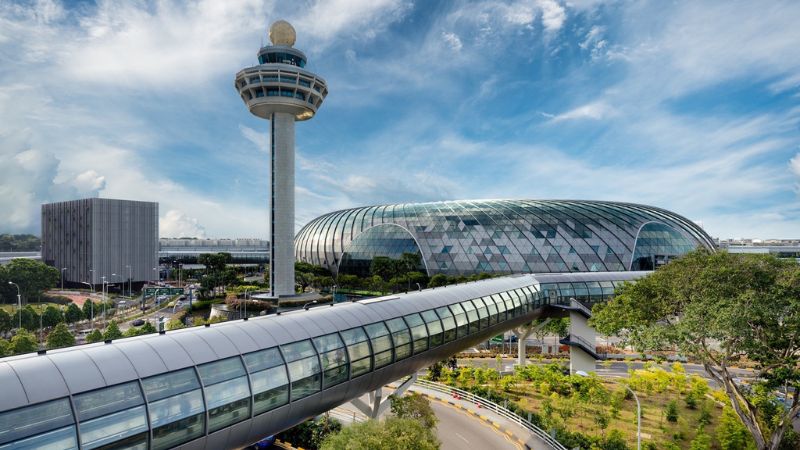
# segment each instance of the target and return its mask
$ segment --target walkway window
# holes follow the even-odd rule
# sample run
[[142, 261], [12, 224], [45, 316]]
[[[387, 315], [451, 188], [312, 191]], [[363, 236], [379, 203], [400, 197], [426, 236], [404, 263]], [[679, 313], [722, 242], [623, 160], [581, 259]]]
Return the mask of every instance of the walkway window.
[[455, 320], [457, 329], [457, 338], [465, 337], [468, 333], [468, 325], [469, 323], [466, 314], [460, 304], [454, 304], [449, 306]]
[[257, 84], [261, 82], [260, 77], [256, 76], [249, 78], [249, 83], [252, 84]]
[[27, 449], [43, 448], [64, 449], [78, 449], [76, 434], [75, 423], [69, 401], [67, 398], [18, 409], [0, 414], [0, 449], [7, 450], [20, 448]]
[[442, 322], [444, 330], [444, 342], [452, 342], [456, 337], [456, 323], [450, 310], [445, 306], [445, 307], [436, 308], [436, 312], [440, 318]]
[[501, 294], [495, 294], [491, 296], [492, 301], [493, 300], [498, 311], [498, 320], [497, 318], [498, 323], [503, 322], [507, 319], [506, 314], [506, 306], [504, 298]]
[[479, 318], [478, 313], [472, 301], [468, 300], [461, 303], [461, 307], [462, 306], [466, 313], [469, 324], [469, 328], [468, 331], [470, 334], [478, 331], [480, 327], [479, 322]]
[[320, 391], [321, 387], [321, 375], [319, 359], [316, 352], [313, 347], [310, 340], [306, 340], [281, 346], [281, 349], [287, 363], [291, 387], [291, 401], [295, 401]]
[[413, 341], [413, 350], [414, 354], [417, 354], [428, 349], [428, 335], [426, 326], [419, 314], [414, 313], [403, 317], [410, 329]]
[[542, 298], [544, 304], [553, 305], [559, 302], [558, 294], [559, 296], [557, 284], [553, 283], [548, 283], [539, 285]]
[[575, 292], [573, 287], [571, 283], [558, 283], [557, 285], [559, 290], [560, 302], [565, 304], [569, 304], [571, 298], [575, 297]]
[[589, 301], [594, 302], [603, 301], [603, 290], [599, 282], [594, 282], [586, 282], [589, 292]]
[[411, 336], [409, 330], [404, 321], [400, 318], [396, 318], [388, 321], [386, 323], [392, 335], [392, 339], [394, 344], [395, 356], [395, 361], [403, 359], [411, 355]]
[[443, 330], [441, 322], [436, 313], [432, 309], [421, 313], [423, 319], [426, 323], [430, 338], [430, 347], [432, 348], [441, 345], [443, 342]]
[[146, 448], [148, 437], [148, 428], [144, 400], [138, 382], [131, 382], [74, 396], [73, 400], [81, 429], [80, 437], [82, 449], [109, 448]]
[[392, 342], [388, 330], [383, 322], [379, 322], [364, 326], [367, 333], [370, 338], [374, 356], [374, 368], [377, 369], [386, 366], [392, 362]]
[[522, 289], [518, 289], [514, 291], [512, 296], [514, 299], [515, 308], [516, 312], [515, 316], [523, 316], [526, 312], [526, 292]]
[[198, 366], [198, 371], [202, 382], [205, 388], [205, 394], [208, 411], [208, 421], [209, 433], [213, 432], [228, 426], [242, 421], [250, 417], [250, 399], [251, 395], [245, 370], [239, 357], [234, 357]]
[[323, 374], [323, 389], [330, 387], [348, 380], [348, 366], [347, 351], [343, 342], [337, 333], [327, 334], [313, 339], [314, 344], [320, 356]]
[[589, 294], [588, 289], [585, 283], [574, 282], [572, 283], [574, 290], [574, 298], [579, 301], [584, 302], [589, 302]]
[[157, 450], [171, 448], [199, 437], [205, 434], [205, 410], [201, 388], [194, 369], [190, 368], [166, 374], [147, 378], [142, 380], [145, 396], [148, 402], [150, 420], [153, 431], [152, 449]]
[[251, 378], [253, 396], [253, 414], [257, 415], [286, 404], [289, 400], [289, 391], [287, 371], [282, 356], [276, 347], [243, 355], [244, 361]]
[[482, 298], [478, 298], [472, 300], [476, 307], [480, 320], [480, 329], [486, 329], [489, 325], [489, 317], [488, 310], [485, 303]]
[[368, 337], [362, 328], [358, 327], [340, 332], [341, 337], [342, 337], [347, 348], [350, 364], [351, 379], [369, 372], [372, 368], [371, 353], [369, 341]]
[[614, 294], [614, 284], [610, 281], [601, 281], [600, 284], [602, 291], [603, 298], [604, 300], [608, 300], [612, 298]]
[[489, 297], [483, 297], [482, 299], [485, 303], [487, 307], [487, 311], [489, 316], [489, 326], [497, 324], [498, 315], [498, 311], [495, 303], [493, 298]]
[[510, 319], [516, 316], [516, 306], [514, 303], [513, 297], [516, 297], [516, 293], [512, 291], [509, 291], [502, 294], [502, 298], [503, 296], [506, 310], [507, 318]]

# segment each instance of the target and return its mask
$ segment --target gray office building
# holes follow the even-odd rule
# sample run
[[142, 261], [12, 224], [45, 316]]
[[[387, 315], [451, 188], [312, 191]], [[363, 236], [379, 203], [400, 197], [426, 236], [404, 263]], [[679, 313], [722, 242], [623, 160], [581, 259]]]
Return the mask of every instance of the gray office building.
[[158, 203], [109, 199], [91, 198], [42, 205], [42, 260], [47, 264], [63, 270], [65, 283], [77, 284], [87, 282], [100, 285], [103, 279], [111, 283], [127, 282], [130, 278], [134, 283], [148, 281], [157, 276], [153, 268], [158, 266]]

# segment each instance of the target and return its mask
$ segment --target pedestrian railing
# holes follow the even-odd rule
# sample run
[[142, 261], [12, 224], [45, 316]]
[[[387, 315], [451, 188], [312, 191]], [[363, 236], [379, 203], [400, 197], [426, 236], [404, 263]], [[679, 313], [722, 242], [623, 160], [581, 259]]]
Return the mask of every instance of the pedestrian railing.
[[548, 433], [524, 418], [504, 407], [479, 396], [466, 391], [439, 383], [420, 379], [416, 380], [415, 385], [428, 389], [443, 393], [474, 404], [481, 408], [488, 410], [526, 429], [538, 437], [552, 448], [558, 450], [568, 450]]

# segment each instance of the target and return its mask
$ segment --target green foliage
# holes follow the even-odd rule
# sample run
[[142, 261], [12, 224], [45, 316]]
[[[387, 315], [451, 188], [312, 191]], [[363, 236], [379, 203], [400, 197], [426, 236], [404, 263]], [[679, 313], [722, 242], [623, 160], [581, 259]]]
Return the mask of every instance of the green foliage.
[[666, 420], [674, 423], [678, 421], [679, 415], [677, 403], [675, 400], [671, 400], [671, 401], [667, 403], [664, 412]]
[[747, 430], [741, 422], [731, 407], [725, 407], [721, 416], [719, 424], [716, 431], [716, 436], [720, 450], [747, 450], [751, 444], [751, 440]]
[[279, 434], [277, 438], [291, 443], [296, 447], [312, 450], [318, 449], [325, 438], [332, 434], [338, 433], [342, 428], [341, 423], [335, 419], [330, 417], [326, 414], [315, 420], [309, 420]]
[[442, 376], [442, 372], [444, 365], [444, 361], [439, 361], [428, 367], [427, 379], [431, 381], [439, 381]]
[[85, 319], [90, 319], [99, 313], [103, 309], [98, 307], [96, 304], [87, 298], [83, 305], [82, 309], [83, 315]]
[[35, 330], [39, 328], [39, 316], [36, 312], [31, 305], [27, 305], [22, 309], [21, 313], [21, 317], [22, 327], [26, 330], [31, 331]]
[[11, 315], [3, 309], [0, 309], [0, 333], [5, 333], [11, 330], [14, 326]]
[[[752, 393], [742, 390], [723, 367], [735, 363], [743, 356], [759, 365], [760, 383], [768, 393], [783, 385], [800, 389], [800, 340], [790, 338], [800, 334], [800, 265], [768, 255], [735, 254], [697, 250], [675, 260], [634, 284], [625, 284], [610, 302], [596, 305], [591, 322], [601, 334], [620, 336], [639, 350], [677, 349], [680, 353], [701, 361], [707, 373], [720, 383], [732, 387], [727, 392], [728, 401], [743, 406], [736, 412], [759, 448], [770, 448], [769, 442], [783, 434], [800, 408], [796, 402], [790, 409], [775, 409], [773, 400], [760, 397], [756, 388]], [[712, 349], [708, 342], [716, 342]]]
[[0, 358], [8, 356], [10, 356], [12, 352], [11, 345], [7, 340], [0, 338]]
[[63, 322], [64, 318], [60, 310], [54, 306], [48, 305], [42, 314], [42, 325], [45, 327], [53, 327], [62, 322]]
[[186, 327], [180, 319], [171, 319], [166, 325], [166, 329], [169, 330], [173, 330], [182, 329]]
[[702, 431], [700, 431], [695, 437], [692, 441], [690, 445], [690, 450], [711, 450], [712, 448], [711, 441], [711, 437]]
[[5, 303], [17, 304], [17, 288], [7, 282], [12, 281], [18, 285], [23, 304], [34, 301], [41, 301], [43, 292], [58, 285], [60, 278], [60, 271], [37, 260], [17, 258], [12, 260], [8, 264], [0, 266], [0, 299]]
[[103, 333], [103, 340], [110, 340], [119, 339], [123, 337], [123, 335], [119, 328], [119, 327], [116, 321], [111, 321], [108, 325]]
[[83, 312], [75, 303], [70, 303], [67, 307], [65, 312], [65, 316], [66, 322], [71, 324], [83, 320], [84, 316]]
[[615, 429], [610, 431], [608, 435], [605, 439], [603, 439], [599, 445], [599, 448], [603, 450], [628, 450], [628, 447], [625, 441], [623, 433], [620, 431]]
[[710, 424], [712, 419], [711, 408], [713, 407], [709, 401], [703, 401], [700, 411], [700, 415], [698, 419], [698, 424], [702, 427]]
[[92, 343], [99, 342], [103, 341], [103, 335], [98, 329], [94, 329], [93, 331], [86, 336], [86, 342], [88, 343]]
[[147, 321], [140, 327], [132, 327], [127, 330], [124, 334], [125, 337], [130, 337], [143, 335], [148, 334], [156, 333], [157, 331], [153, 324]]
[[685, 403], [688, 409], [696, 409], [698, 400], [697, 401], [696, 395], [693, 391], [689, 391], [685, 397]]
[[430, 279], [428, 285], [428, 287], [439, 287], [444, 286], [448, 284], [448, 279], [446, 275], [442, 274], [434, 274]]
[[13, 336], [10, 342], [12, 352], [15, 354], [30, 353], [38, 350], [38, 344], [35, 336], [31, 333], [23, 329], [21, 329]]
[[41, 240], [36, 236], [29, 234], [0, 234], [0, 251], [5, 252], [37, 251], [41, 249]]
[[426, 427], [421, 423], [412, 419], [388, 418], [382, 422], [371, 420], [344, 428], [341, 432], [331, 435], [324, 440], [320, 448], [324, 450], [435, 450], [439, 448], [439, 443], [432, 430]]
[[401, 397], [391, 396], [391, 411], [397, 417], [403, 419], [413, 419], [423, 424], [427, 428], [435, 428], [438, 421], [432, 408], [429, 401], [423, 396], [418, 393], [411, 393]]
[[64, 323], [58, 323], [48, 336], [46, 341], [47, 343], [47, 348], [51, 349], [71, 346], [75, 344], [75, 338]]

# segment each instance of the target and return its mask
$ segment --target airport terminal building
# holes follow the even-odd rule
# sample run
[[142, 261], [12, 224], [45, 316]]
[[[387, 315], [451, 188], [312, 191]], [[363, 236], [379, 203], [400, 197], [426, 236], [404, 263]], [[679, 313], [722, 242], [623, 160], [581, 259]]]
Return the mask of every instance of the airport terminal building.
[[629, 271], [651, 270], [697, 247], [715, 248], [713, 239], [695, 223], [673, 212], [647, 205], [601, 201], [549, 200], [465, 200], [424, 203], [384, 205], [355, 208], [329, 213], [315, 219], [302, 228], [295, 238], [296, 260], [327, 267], [334, 273], [367, 274], [373, 256], [398, 258], [404, 252], [419, 253], [424, 267], [418, 268], [428, 274], [467, 275], [484, 272], [497, 274]]

